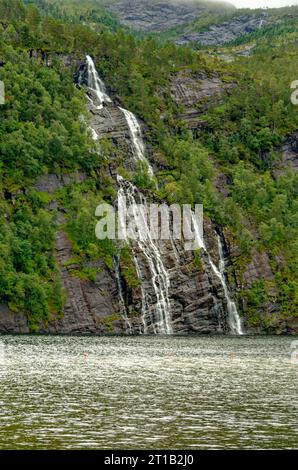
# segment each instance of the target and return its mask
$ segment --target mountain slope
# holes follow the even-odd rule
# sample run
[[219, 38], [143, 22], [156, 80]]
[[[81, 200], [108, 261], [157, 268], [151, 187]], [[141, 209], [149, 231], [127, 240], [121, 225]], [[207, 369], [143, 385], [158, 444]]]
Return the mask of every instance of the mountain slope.
[[172, 38], [178, 44], [185, 44], [189, 43], [200, 46], [213, 46], [236, 42], [244, 43], [252, 38], [262, 38], [271, 31], [277, 31], [282, 30], [285, 35], [286, 30], [298, 32], [298, 7], [288, 7], [279, 9], [253, 10], [239, 10], [223, 20], [218, 21], [214, 17], [214, 22], [207, 27], [201, 27], [200, 23], [196, 22], [192, 24], [183, 26], [185, 31], [177, 33]]
[[[121, 30], [97, 32], [73, 19], [58, 21], [17, 0], [0, 0], [0, 78], [6, 84], [6, 103], [0, 106], [0, 197], [0, 331], [121, 332], [120, 299], [117, 289], [115, 259], [119, 256], [120, 276], [131, 321], [140, 323], [140, 287], [130, 250], [119, 253], [113, 243], [98, 241], [95, 236], [95, 208], [102, 201], [114, 204], [118, 188], [114, 179], [115, 172], [122, 174], [154, 200], [176, 203], [204, 203], [206, 244], [214, 263], [218, 264], [218, 250], [214, 230], [222, 236], [227, 276], [232, 297], [236, 300], [247, 332], [297, 333], [297, 134], [298, 124], [297, 107], [291, 103], [290, 83], [296, 78], [298, 57], [296, 42], [282, 42], [282, 33], [275, 44], [261, 43], [250, 58], [244, 57], [228, 63], [204, 53], [147, 38], [140, 39]], [[179, 331], [216, 331], [215, 312], [222, 303], [222, 289], [214, 284], [205, 253], [199, 251], [190, 256], [182, 255], [179, 274], [174, 280], [170, 298], [179, 314]], [[115, 105], [113, 110], [100, 110], [92, 114], [97, 121], [101, 140], [99, 148], [92, 140], [88, 127], [86, 89], [78, 90], [73, 79], [84, 66], [86, 52], [93, 57]], [[149, 181], [141, 168], [133, 172], [126, 167], [129, 145], [129, 132], [117, 103], [135, 113], [141, 123], [148, 156], [158, 179], [158, 189]], [[174, 269], [176, 262], [169, 247], [165, 254], [169, 268]], [[191, 291], [186, 287], [191, 280]]]
[[163, 1], [161, 0], [120, 0], [108, 1], [102, 0], [101, 3], [120, 18], [121, 23], [137, 31], [152, 32], [160, 32], [186, 24], [199, 18], [206, 19], [211, 16], [221, 15], [223, 16], [236, 10], [231, 4], [223, 2], [212, 2], [197, 0], [190, 1], [178, 0]]
[[298, 26], [298, 7], [288, 7], [277, 9], [258, 9], [254, 10], [246, 9], [237, 10], [231, 4], [223, 2], [172, 0], [83, 0], [31, 0], [40, 7], [46, 14], [50, 14], [65, 21], [73, 21], [87, 24], [97, 31], [108, 30], [114, 31], [120, 27], [130, 29], [133, 34], [154, 34], [159, 40], [166, 41], [170, 40], [180, 45], [188, 44], [197, 47], [219, 46], [230, 43], [241, 43], [248, 42], [255, 37], [259, 38], [278, 33], [279, 30], [283, 36], [288, 32], [297, 32]]

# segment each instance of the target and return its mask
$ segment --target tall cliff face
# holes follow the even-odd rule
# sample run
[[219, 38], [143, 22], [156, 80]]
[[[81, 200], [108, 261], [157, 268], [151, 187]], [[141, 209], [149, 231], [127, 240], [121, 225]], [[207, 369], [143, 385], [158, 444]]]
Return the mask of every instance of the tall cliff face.
[[276, 20], [267, 12], [258, 10], [254, 12], [238, 11], [231, 4], [224, 2], [193, 1], [173, 0], [169, 1], [135, 0], [116, 0], [112, 2], [104, 2], [104, 6], [119, 18], [122, 24], [134, 30], [149, 33], [164, 33], [171, 30], [176, 38], [176, 43], [181, 46], [190, 43], [196, 43], [203, 46], [213, 46], [226, 44], [248, 34], [257, 31]]
[[[168, 294], [171, 322], [171, 326], [174, 333], [216, 333], [228, 331], [227, 318], [227, 306], [222, 284], [212, 269], [207, 256], [203, 255], [200, 266], [196, 266], [192, 252], [185, 251], [183, 242], [178, 242], [173, 241], [158, 241], [158, 250], [161, 255], [162, 262], [169, 276], [169, 290]], [[142, 292], [146, 292], [146, 296], [149, 300], [148, 317], [146, 328], [147, 333], [154, 333], [155, 329], [156, 291], [153, 287], [148, 256], [138, 247], [134, 253], [138, 258], [139, 275], [142, 280], [142, 287], [130, 288], [121, 274], [121, 262], [120, 266], [120, 279], [126, 311], [133, 331], [138, 332], [142, 327], [142, 319], [140, 315], [142, 311]], [[126, 155], [124, 163], [127, 169], [133, 169], [134, 161], [131, 135], [122, 110], [112, 100], [99, 109], [90, 104], [89, 108], [91, 115], [91, 126], [100, 139], [108, 139]], [[206, 220], [208, 244], [215, 246], [215, 235], [210, 223]], [[117, 162], [110, 161], [109, 172], [115, 176], [117, 172]], [[86, 68], [82, 66], [79, 75], [82, 81], [86, 83]], [[215, 255], [214, 263], [218, 264], [218, 260]]]
[[[222, 236], [225, 241], [227, 268], [230, 287], [238, 299], [238, 304], [244, 319], [246, 331], [252, 333], [261, 333], [266, 331], [281, 334], [297, 333], [298, 323], [296, 318], [287, 319], [281, 316], [281, 307], [278, 301], [278, 289], [276, 285], [274, 265], [281, 271], [285, 265], [285, 259], [281, 256], [273, 256], [265, 251], [253, 250], [242, 266], [239, 265], [239, 259], [243, 256], [240, 249], [231, 233], [225, 232]], [[199, 136], [204, 130], [206, 123], [202, 117], [209, 107], [222, 102], [224, 94], [229, 93], [237, 86], [235, 82], [225, 83], [220, 76], [213, 75], [195, 74], [188, 69], [172, 76], [171, 89], [172, 98], [180, 108], [179, 118], [184, 121], [195, 136]], [[275, 178], [286, 175], [288, 171], [297, 172], [297, 157], [298, 153], [297, 138], [297, 131], [286, 138], [281, 146], [276, 149], [277, 159], [272, 169]], [[263, 284], [267, 295], [260, 303], [259, 307], [256, 311], [258, 327], [247, 323], [250, 307], [246, 294], [259, 284]], [[216, 177], [215, 185], [224, 198], [229, 197], [231, 181], [229, 177], [220, 170]], [[253, 226], [248, 227], [257, 239], [259, 235]], [[212, 243], [212, 233], [206, 233], [207, 243]], [[214, 259], [216, 256], [216, 250], [212, 252]]]
[[178, 118], [185, 122], [190, 130], [196, 135], [204, 127], [205, 123], [201, 116], [206, 112], [211, 105], [217, 104], [222, 100], [222, 96], [230, 91], [234, 87], [234, 83], [223, 82], [221, 78], [218, 74], [194, 73], [187, 69], [172, 76], [170, 89], [172, 98], [177, 105], [181, 110]]
[[213, 24], [206, 31], [198, 32], [187, 32], [175, 41], [179, 45], [183, 45], [191, 42], [199, 44], [203, 46], [219, 46], [233, 41], [250, 33], [256, 32], [270, 23], [270, 16], [265, 12], [261, 13], [257, 13], [253, 15], [236, 15], [230, 19]]
[[[143, 331], [144, 318], [142, 318], [143, 292], [146, 292], [148, 306], [146, 332], [150, 334], [156, 333], [156, 307], [157, 299], [146, 254], [136, 248], [135, 254], [138, 258], [139, 275], [143, 284], [133, 287], [129, 286], [123, 274], [123, 266], [120, 259], [118, 273], [115, 266], [110, 269], [100, 258], [96, 264], [98, 273], [94, 282], [76, 276], [77, 268], [72, 245], [64, 228], [66, 214], [63, 206], [58, 200], [52, 202], [47, 209], [57, 211], [59, 228], [56, 235], [56, 258], [61, 274], [62, 282], [66, 297], [63, 315], [52, 319], [49, 323], [41, 326], [40, 332], [68, 334], [73, 333], [99, 334], [106, 333], [120, 334], [129, 332], [123, 313], [123, 305], [130, 324], [130, 332], [137, 333]], [[184, 250], [184, 242], [173, 241], [158, 241], [157, 246], [163, 264], [169, 276], [169, 289], [168, 294], [171, 326], [172, 332], [177, 334], [198, 333], [204, 334], [229, 332], [227, 302], [222, 283], [210, 265], [210, 258], [203, 252], [199, 263], [195, 262], [193, 252]], [[128, 171], [134, 170], [134, 160], [131, 135], [124, 112], [112, 101], [97, 109], [89, 102], [88, 107], [91, 117], [91, 126], [99, 139], [109, 140], [125, 158], [124, 164]], [[51, 174], [44, 176], [37, 181], [35, 187], [39, 192], [53, 195], [61, 189], [70, 187], [73, 182], [84, 182], [88, 176], [81, 173], [61, 176]], [[30, 331], [25, 313], [12, 314], [5, 305], [1, 306], [0, 331], [26, 333]], [[206, 218], [205, 223], [205, 241], [215, 266], [219, 264], [219, 259], [214, 228]], [[80, 77], [81, 83], [86, 83], [87, 65], [78, 60], [76, 78]], [[109, 176], [113, 176], [116, 189], [117, 161], [110, 160], [108, 168]], [[65, 61], [70, 61], [66, 56]]]
[[[63, 227], [65, 220], [65, 210], [59, 201], [52, 201], [50, 209], [58, 211], [60, 220], [56, 238], [56, 257], [60, 270], [66, 298], [63, 315], [41, 326], [40, 333], [86, 333], [97, 334], [110, 333], [119, 334], [128, 332], [119, 291], [120, 284], [126, 313], [131, 326], [131, 332], [138, 333], [143, 329], [142, 308], [142, 290], [140, 285], [133, 287], [129, 286], [123, 274], [123, 267], [120, 260], [119, 270], [107, 266], [100, 258], [96, 263], [97, 273], [95, 281], [83, 279], [74, 274], [77, 268], [71, 243]], [[207, 252], [202, 251], [199, 264], [194, 258], [193, 253], [185, 250], [182, 242], [158, 241], [158, 248], [169, 276], [169, 297], [172, 329], [174, 333], [182, 334], [197, 333], [229, 333], [228, 307], [223, 285], [211, 264], [210, 260], [219, 268], [220, 262], [215, 230], [210, 221], [205, 218], [204, 235]], [[171, 94], [181, 110], [180, 118], [185, 121], [191, 130], [199, 133], [201, 108], [196, 105], [202, 101], [204, 110], [212, 103], [219, 102], [223, 93], [234, 85], [222, 82], [219, 76], [194, 75], [191, 71], [184, 70], [181, 74], [172, 75]], [[97, 109], [88, 104], [92, 128], [99, 138], [111, 141], [124, 157], [127, 170], [134, 169], [131, 135], [125, 115], [117, 105], [112, 101]], [[255, 252], [241, 273], [233, 269], [229, 269], [230, 287], [234, 298], [244, 289], [249, 289], [255, 281], [262, 280], [270, 284], [274, 277], [268, 254]], [[36, 189], [40, 192], [51, 194], [62, 188], [67, 188], [73, 182], [84, 182], [88, 176], [81, 174], [59, 176], [52, 174], [40, 178], [36, 184]], [[29, 329], [26, 314], [12, 314], [5, 305], [0, 305], [0, 332], [28, 333]], [[140, 252], [138, 256], [144, 287], [150, 300], [153, 319], [157, 293], [153, 290], [146, 256]], [[224, 260], [232, 267], [239, 256], [239, 249], [228, 234], [220, 234], [224, 244]], [[295, 134], [287, 140], [282, 148], [283, 154], [283, 171], [288, 160], [295, 162], [297, 151]], [[264, 316], [269, 318], [280, 310], [274, 299], [276, 293], [271, 291], [271, 300], [262, 306]], [[86, 79], [86, 65], [84, 60], [74, 60], [64, 57], [66, 63], [74, 62], [77, 71], [74, 78], [80, 76], [84, 83]], [[275, 333], [289, 333], [297, 331], [297, 323], [284, 321], [275, 325]], [[108, 167], [109, 174], [114, 180], [115, 189], [118, 162], [111, 160]], [[228, 191], [229, 182], [223, 174], [220, 183], [223, 195]], [[147, 333], [154, 333], [155, 325], [148, 320]], [[245, 314], [247, 307], [239, 294], [239, 305]], [[150, 155], [149, 145], [147, 151], [150, 162], [154, 165], [154, 155]], [[246, 330], [253, 332], [264, 332], [262, 328]]]
[[194, 0], [170, 0], [166, 1], [158, 0], [117, 0], [111, 1], [103, 0], [104, 6], [118, 16], [122, 24], [138, 31], [151, 32], [159, 32], [178, 27], [191, 22], [199, 17], [207, 15], [211, 13], [218, 14], [235, 11], [235, 7], [227, 2], [220, 2], [214, 3], [206, 1]]

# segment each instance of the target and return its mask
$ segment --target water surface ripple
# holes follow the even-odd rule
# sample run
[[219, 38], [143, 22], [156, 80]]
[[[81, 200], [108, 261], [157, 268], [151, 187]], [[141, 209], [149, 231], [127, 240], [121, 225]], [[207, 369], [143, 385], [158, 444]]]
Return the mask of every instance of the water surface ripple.
[[0, 358], [0, 449], [199, 449], [298, 448], [297, 413], [297, 384], [298, 366], [290, 362], [290, 345], [293, 338], [282, 337], [94, 337], [2, 336], [0, 340], [2, 344]]

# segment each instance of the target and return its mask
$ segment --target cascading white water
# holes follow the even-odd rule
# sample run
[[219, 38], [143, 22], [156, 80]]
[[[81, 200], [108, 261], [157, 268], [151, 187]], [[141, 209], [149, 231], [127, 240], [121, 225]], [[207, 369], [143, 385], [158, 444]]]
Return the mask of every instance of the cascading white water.
[[220, 260], [219, 264], [219, 268], [214, 264], [208, 251], [207, 250], [203, 237], [202, 237], [195, 219], [193, 216], [192, 222], [197, 244], [199, 248], [203, 249], [207, 255], [209, 263], [213, 271], [220, 281], [223, 287], [224, 292], [227, 303], [228, 314], [228, 318], [230, 330], [232, 334], [243, 335], [243, 331], [241, 321], [237, 309], [235, 302], [231, 300], [228, 287], [227, 285], [225, 271], [226, 271], [224, 257], [223, 248], [222, 243], [220, 237], [216, 234], [217, 241], [218, 245], [218, 251]]
[[96, 141], [100, 138], [99, 137], [96, 131], [91, 127], [90, 126], [91, 135], [93, 140]]
[[[171, 309], [169, 297], [169, 293], [170, 281], [168, 273], [164, 265], [158, 246], [151, 236], [146, 217], [143, 214], [141, 221], [142, 230], [139, 231], [135, 242], [138, 249], [145, 257], [147, 261], [151, 276], [151, 283], [156, 299], [156, 309], [154, 313], [152, 311], [144, 283], [141, 284], [142, 294], [142, 316], [144, 327], [144, 333], [147, 333], [147, 325], [152, 325], [155, 334], [172, 334], [171, 317]], [[147, 206], [147, 202], [143, 194], [131, 183], [118, 176], [118, 182], [120, 187], [118, 193], [118, 211], [120, 216], [125, 212], [126, 206], [134, 208], [138, 203]], [[142, 275], [141, 262], [135, 252], [134, 258], [138, 275], [142, 280]], [[135, 221], [139, 220], [140, 214], [133, 211], [133, 217]]]
[[150, 176], [154, 176], [153, 170], [145, 156], [145, 149], [143, 141], [142, 136], [141, 128], [134, 114], [126, 109], [119, 107], [119, 108], [123, 113], [126, 119], [127, 124], [130, 131], [130, 133], [134, 150], [134, 156], [138, 162], [140, 161], [146, 164], [148, 168], [148, 172]]
[[[151, 237], [149, 227], [144, 238], [140, 236], [136, 241], [137, 248], [147, 260], [150, 271], [152, 287], [156, 298], [156, 309], [152, 312], [152, 301], [149, 297], [142, 274], [141, 262], [138, 256], [137, 250], [134, 250], [134, 260], [138, 277], [141, 281], [142, 301], [142, 318], [145, 334], [148, 330], [148, 325], [152, 325], [155, 334], [172, 334], [171, 317], [171, 309], [169, 296], [170, 278], [164, 265], [158, 245]], [[198, 247], [205, 251], [211, 268], [222, 284], [227, 303], [230, 330], [234, 334], [243, 335], [241, 322], [235, 302], [231, 300], [225, 276], [225, 265], [221, 238], [217, 236], [220, 264], [218, 269], [208, 252], [202, 235], [193, 216], [193, 227]], [[153, 171], [145, 155], [145, 149], [139, 124], [135, 116], [130, 111], [119, 107], [120, 111], [124, 114], [131, 136], [135, 160], [147, 163], [149, 175], [154, 176]], [[118, 176], [119, 189], [118, 194], [118, 209], [120, 214], [124, 209], [124, 204], [134, 207], [137, 203], [146, 205], [146, 199], [136, 186]], [[104, 83], [99, 77], [92, 58], [87, 55], [88, 77], [88, 86], [94, 93], [99, 105], [96, 105], [90, 97], [87, 98], [100, 110], [104, 103], [112, 103], [111, 98], [107, 95]], [[123, 312], [123, 316], [131, 332], [131, 326], [127, 317], [120, 279], [120, 274], [118, 270], [117, 278], [120, 300]], [[94, 140], [98, 140], [98, 135], [93, 128], [92, 136]], [[143, 227], [147, 227], [147, 221], [143, 219]]]
[[112, 102], [111, 98], [107, 94], [105, 86], [103, 82], [100, 78], [95, 67], [95, 65], [91, 57], [88, 55], [86, 56], [88, 71], [88, 87], [92, 90], [96, 97], [98, 101], [97, 108], [100, 109], [102, 108], [104, 103], [110, 103]]
[[[169, 297], [169, 291], [170, 283], [169, 276], [162, 260], [158, 245], [151, 236], [148, 229], [148, 233], [146, 239], [141, 237], [136, 241], [137, 251], [135, 248], [133, 254], [137, 275], [141, 281], [142, 301], [142, 318], [144, 333], [148, 332], [148, 325], [151, 325], [155, 334], [172, 334], [171, 317], [171, 309]], [[131, 136], [134, 157], [136, 161], [141, 161], [147, 165], [149, 175], [154, 176], [153, 170], [145, 156], [145, 148], [143, 142], [141, 128], [135, 116], [130, 111], [119, 107], [120, 111], [124, 114]], [[138, 188], [118, 175], [117, 179], [119, 184], [118, 199], [118, 208], [119, 214], [124, 213], [125, 208], [123, 204], [134, 207], [137, 203], [146, 205], [146, 199]], [[88, 79], [88, 86], [94, 93], [99, 106], [89, 97], [95, 107], [101, 109], [104, 103], [112, 103], [111, 98], [107, 95], [104, 83], [99, 77], [93, 61], [91, 57], [87, 55]], [[121, 283], [119, 264], [116, 267], [116, 278], [118, 286], [122, 315], [128, 326], [129, 331], [131, 331], [131, 326], [127, 316]], [[142, 254], [147, 261], [151, 276], [149, 280], [143, 278], [142, 272], [141, 261], [138, 256], [138, 252]], [[156, 299], [156, 308], [152, 310], [152, 299], [149, 299], [149, 293], [144, 285], [150, 282]], [[94, 140], [98, 140], [98, 135], [93, 128], [92, 136]], [[147, 221], [143, 220], [143, 226], [146, 227]]]
[[228, 315], [228, 320], [231, 333], [238, 335], [243, 335], [243, 332], [240, 318], [235, 302], [231, 300], [228, 287], [227, 285], [225, 271], [226, 271], [225, 266], [222, 244], [220, 237], [217, 234], [218, 249], [220, 260], [218, 269], [215, 264], [214, 264], [209, 254], [208, 255], [209, 262], [214, 272], [219, 279], [223, 287], [224, 292], [227, 303]]
[[127, 326], [127, 330], [131, 333], [132, 333], [132, 328], [127, 314], [125, 302], [123, 292], [121, 281], [120, 266], [120, 262], [119, 257], [117, 257], [114, 264], [115, 264], [115, 272], [118, 291], [120, 302], [121, 310], [121, 314], [125, 321]]
[[227, 300], [227, 304], [229, 316], [230, 329], [233, 334], [241, 335], [245, 334], [243, 332], [240, 316], [239, 316], [235, 302], [231, 300], [231, 299], [226, 281], [225, 273], [226, 271], [222, 242], [219, 236], [217, 234], [218, 247], [219, 255], [220, 259], [219, 270], [220, 275], [224, 289], [225, 296]]

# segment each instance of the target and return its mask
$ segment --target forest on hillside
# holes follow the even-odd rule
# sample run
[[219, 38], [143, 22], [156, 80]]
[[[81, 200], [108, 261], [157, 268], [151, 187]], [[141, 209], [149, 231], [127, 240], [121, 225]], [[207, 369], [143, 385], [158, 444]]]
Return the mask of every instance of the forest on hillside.
[[[121, 26], [116, 18], [101, 7], [85, 9], [78, 13], [70, 1], [63, 10], [47, 1], [0, 0], [0, 79], [5, 83], [5, 104], [0, 107], [0, 303], [8, 304], [12, 312], [27, 312], [31, 331], [37, 331], [41, 323], [62, 312], [65, 296], [55, 255], [55, 234], [60, 223], [56, 212], [48, 208], [54, 197], [64, 206], [66, 218], [63, 225], [72, 242], [76, 260], [80, 267], [75, 274], [93, 280], [96, 273], [87, 262], [101, 257], [110, 268], [116, 248], [113, 244], [95, 241], [94, 209], [101, 200], [113, 202], [115, 198], [115, 184], [107, 175], [108, 158], [118, 158], [121, 167], [121, 151], [108, 141], [102, 141], [99, 150], [88, 130], [85, 90], [75, 86], [73, 78], [75, 60], [84, 60], [86, 53], [95, 57], [98, 70], [112, 95], [138, 116], [146, 128], [146, 138], [156, 160], [158, 188], [153, 187], [143, 168], [128, 176], [141, 189], [160, 201], [195, 204], [203, 203], [206, 216], [219, 227], [238, 249], [238, 255], [228, 273], [232, 280], [234, 270], [240, 276], [255, 251], [268, 254], [274, 280], [257, 279], [250, 289], [237, 289], [238, 302], [245, 300], [245, 316], [247, 324], [271, 331], [277, 319], [262, 315], [270, 299], [278, 305], [277, 317], [281, 319], [298, 317], [298, 236], [297, 173], [290, 167], [278, 172], [281, 156], [280, 145], [298, 130], [298, 107], [291, 102], [291, 83], [298, 78], [297, 18], [250, 36], [256, 47], [250, 57], [239, 57], [228, 63], [211, 51], [195, 50], [188, 46], [178, 47], [171, 42], [151, 35], [142, 37]], [[181, 111], [170, 92], [172, 76], [185, 72], [193, 76], [216, 77], [229, 86], [221, 101], [205, 107], [200, 102], [202, 126], [200, 132], [193, 133], [181, 118]], [[53, 195], [46, 195], [36, 190], [35, 184], [39, 177], [52, 173], [62, 175], [83, 171], [87, 179]], [[133, 284], [135, 279], [129, 254], [125, 253], [127, 266], [127, 281]], [[220, 174], [228, 183], [224, 196], [217, 183]], [[72, 58], [73, 66], [65, 66], [65, 56]], [[231, 48], [246, 41], [240, 39]]]

